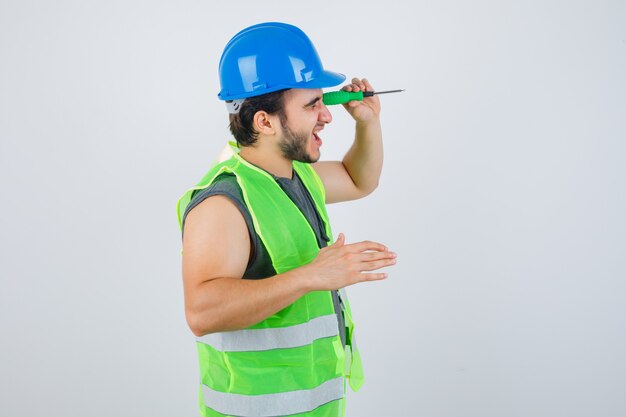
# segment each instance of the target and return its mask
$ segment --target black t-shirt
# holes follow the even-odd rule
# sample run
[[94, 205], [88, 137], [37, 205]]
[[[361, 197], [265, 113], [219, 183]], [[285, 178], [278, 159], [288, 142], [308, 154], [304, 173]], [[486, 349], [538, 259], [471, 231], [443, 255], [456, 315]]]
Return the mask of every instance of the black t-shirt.
[[[208, 197], [216, 195], [222, 195], [227, 197], [236, 204], [245, 219], [248, 229], [252, 248], [252, 252], [243, 276], [244, 279], [262, 279], [276, 275], [271, 259], [262, 241], [254, 229], [252, 218], [246, 205], [239, 185], [234, 174], [228, 173], [221, 173], [210, 186], [202, 190], [197, 190], [192, 196], [183, 216], [183, 224], [189, 212]], [[301, 211], [311, 226], [317, 239], [318, 247], [322, 248], [328, 245], [330, 238], [326, 235], [324, 223], [315, 206], [313, 199], [297, 174], [294, 169], [292, 179], [272, 176], [281, 188]], [[342, 342], [345, 346], [345, 322], [342, 314], [337, 291], [332, 291], [333, 301], [339, 324], [340, 334]]]

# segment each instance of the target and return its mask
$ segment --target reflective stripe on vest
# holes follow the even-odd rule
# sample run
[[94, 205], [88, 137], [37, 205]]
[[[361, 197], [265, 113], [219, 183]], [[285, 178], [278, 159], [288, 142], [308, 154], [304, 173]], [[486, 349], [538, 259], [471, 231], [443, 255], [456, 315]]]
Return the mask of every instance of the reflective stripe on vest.
[[319, 339], [338, 335], [337, 319], [334, 314], [315, 318], [305, 323], [286, 327], [259, 329], [248, 329], [210, 334], [197, 338], [198, 342], [206, 344], [217, 350], [226, 352], [262, 351], [266, 350], [297, 347], [308, 345]]
[[324, 404], [343, 398], [344, 394], [344, 379], [340, 377], [325, 382], [316, 388], [309, 390], [301, 390], [261, 395], [244, 395], [218, 392], [204, 385], [202, 387], [205, 404], [209, 407], [222, 414], [246, 417], [257, 417], [280, 416], [308, 412]]

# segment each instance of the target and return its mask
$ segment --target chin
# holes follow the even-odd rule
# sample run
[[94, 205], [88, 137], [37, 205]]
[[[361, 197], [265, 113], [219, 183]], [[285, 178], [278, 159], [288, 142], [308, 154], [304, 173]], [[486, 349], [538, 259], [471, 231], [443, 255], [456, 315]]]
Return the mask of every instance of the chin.
[[318, 161], [319, 160], [321, 156], [321, 152], [318, 151], [317, 153], [309, 154], [308, 156], [311, 162], [309, 163], [314, 163]]
[[318, 152], [317, 155], [309, 153], [308, 152], [305, 156], [295, 159], [299, 162], [305, 163], [309, 163], [309, 164], [317, 162], [320, 158], [322, 154]]

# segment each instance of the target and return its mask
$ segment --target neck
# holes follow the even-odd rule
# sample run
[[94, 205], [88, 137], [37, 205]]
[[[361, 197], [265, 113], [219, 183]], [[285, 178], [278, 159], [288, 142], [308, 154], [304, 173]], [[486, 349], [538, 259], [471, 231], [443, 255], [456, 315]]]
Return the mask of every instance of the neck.
[[239, 156], [254, 165], [268, 172], [277, 177], [287, 178], [291, 179], [293, 175], [292, 160], [287, 159], [278, 152], [256, 145], [258, 146], [248, 146], [242, 147], [239, 153]]

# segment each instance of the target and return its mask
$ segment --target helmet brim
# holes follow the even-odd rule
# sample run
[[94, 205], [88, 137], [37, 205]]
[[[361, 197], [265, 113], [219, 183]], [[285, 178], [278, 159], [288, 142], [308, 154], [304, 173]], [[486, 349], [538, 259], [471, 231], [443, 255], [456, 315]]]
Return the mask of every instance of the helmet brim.
[[335, 86], [343, 82], [346, 78], [346, 76], [342, 74], [330, 71], [324, 70], [322, 74], [310, 81], [301, 83], [305, 85], [293, 87], [294, 88], [326, 88]]
[[287, 89], [296, 88], [305, 88], [312, 89], [333, 87], [342, 83], [346, 79], [345, 75], [331, 71], [325, 70], [313, 79], [308, 81], [303, 81], [296, 83], [280, 85], [276, 85], [269, 88], [263, 89], [263, 91], [258, 94], [254, 94], [250, 92], [244, 92], [240, 94], [236, 94], [227, 96], [222, 95], [222, 93], [218, 94], [219, 99], [228, 101], [238, 99], [252, 97]]

